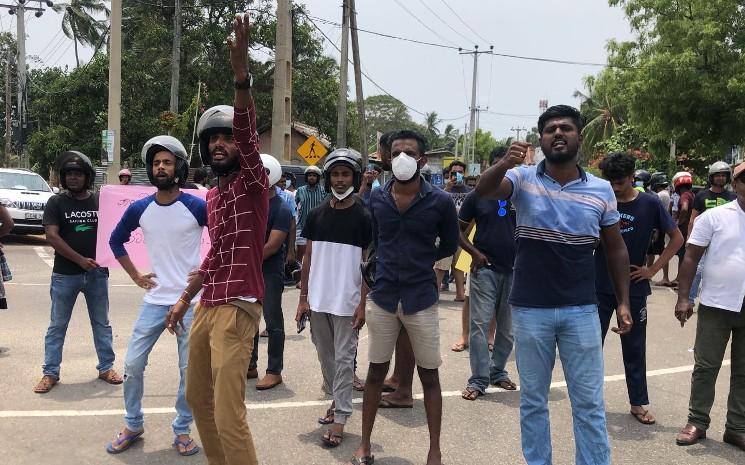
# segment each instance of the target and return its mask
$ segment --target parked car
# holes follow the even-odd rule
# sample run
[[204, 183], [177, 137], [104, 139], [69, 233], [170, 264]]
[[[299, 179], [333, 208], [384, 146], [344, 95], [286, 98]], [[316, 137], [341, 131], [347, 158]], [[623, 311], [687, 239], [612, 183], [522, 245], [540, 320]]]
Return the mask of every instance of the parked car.
[[57, 190], [53, 190], [41, 176], [31, 171], [22, 169], [0, 169], [0, 201], [7, 209], [15, 224], [12, 233], [29, 233], [40, 234], [44, 232], [42, 221], [43, 213], [47, 200], [54, 195]]

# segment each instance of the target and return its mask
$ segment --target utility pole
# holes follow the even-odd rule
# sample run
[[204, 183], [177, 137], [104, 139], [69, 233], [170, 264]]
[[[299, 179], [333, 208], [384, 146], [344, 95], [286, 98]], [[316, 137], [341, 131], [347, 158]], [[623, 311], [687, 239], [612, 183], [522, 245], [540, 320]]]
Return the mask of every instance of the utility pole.
[[7, 167], [10, 157], [12, 142], [12, 125], [11, 80], [11, 66], [12, 54], [9, 49], [6, 59], [5, 82], [5, 145], [3, 158], [0, 166]]
[[271, 154], [286, 164], [291, 164], [292, 75], [292, 24], [290, 0], [278, 0], [277, 5], [275, 63], [274, 74], [271, 149]]
[[516, 132], [516, 141], [520, 141], [520, 133], [522, 132], [526, 132], [527, 134], [527, 129], [524, 127], [517, 126], [510, 129], [512, 131]]
[[111, 0], [111, 6], [110, 47], [108, 114], [107, 129], [113, 132], [114, 137], [113, 152], [113, 161], [109, 164], [107, 172], [107, 183], [114, 184], [117, 180], [117, 175], [120, 168], [121, 114], [121, 76], [122, 0]]
[[[493, 44], [488, 51], [478, 51], [478, 45], [475, 45], [473, 51], [463, 52], [461, 48], [459, 48], [459, 54], [464, 55], [473, 55], [474, 64], [473, 68], [472, 87], [472, 95], [470, 111], [470, 131], [471, 153], [475, 155], [475, 148], [476, 116], [479, 108], [476, 106], [478, 67], [478, 58], [480, 54], [491, 54], [493, 51]], [[468, 153], [465, 149], [464, 154]]]
[[338, 111], [337, 130], [337, 147], [347, 147], [346, 135], [347, 127], [347, 94], [348, 72], [348, 59], [350, 15], [349, 0], [343, 0], [343, 13], [342, 30], [339, 91], [337, 113]]
[[351, 40], [352, 44], [356, 94], [360, 143], [360, 152], [362, 156], [363, 170], [366, 169], [368, 162], [368, 156], [364, 100], [362, 83], [361, 66], [359, 47], [357, 24], [357, 14], [355, 0], [349, 0], [350, 12]]
[[171, 75], [170, 103], [169, 108], [171, 113], [178, 114], [179, 102], [180, 61], [181, 37], [181, 0], [175, 0], [173, 25], [174, 31], [172, 55]]
[[17, 62], [17, 114], [19, 139], [18, 150], [19, 166], [25, 168], [24, 131], [26, 125], [25, 116], [25, 108], [26, 68], [25, 45], [25, 8], [24, 4], [19, 2], [17, 5], [17, 22], [17, 51], [18, 55]]

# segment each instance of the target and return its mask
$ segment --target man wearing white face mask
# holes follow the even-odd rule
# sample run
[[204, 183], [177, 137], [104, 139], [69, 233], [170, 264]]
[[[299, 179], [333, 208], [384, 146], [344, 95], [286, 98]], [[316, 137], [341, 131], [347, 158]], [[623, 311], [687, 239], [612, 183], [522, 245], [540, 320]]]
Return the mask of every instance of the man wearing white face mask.
[[[372, 464], [374, 459], [371, 454], [371, 434], [390, 360], [402, 326], [408, 334], [424, 392], [424, 400], [430, 438], [427, 465], [441, 465], [440, 434], [442, 410], [442, 401], [438, 370], [441, 363], [439, 341], [438, 291], [433, 266], [435, 261], [453, 254], [458, 246], [459, 229], [455, 206], [448, 193], [433, 187], [420, 176], [420, 170], [426, 163], [425, 142], [422, 136], [414, 131], [402, 130], [391, 135], [391, 151], [394, 179], [386, 183], [384, 187], [372, 191], [369, 204], [373, 225], [373, 239], [377, 256], [375, 278], [371, 294], [372, 302], [366, 316], [369, 334], [369, 358], [370, 362], [364, 395], [361, 443], [350, 463], [354, 465]], [[439, 237], [439, 245], [435, 246], [435, 239]]]
[[[306, 235], [307, 243], [301, 280], [301, 290], [296, 319], [300, 323], [305, 316], [310, 318], [312, 340], [316, 347], [323, 376], [323, 391], [334, 399], [330, 407], [318, 421], [332, 426], [321, 438], [328, 447], [336, 447], [342, 442], [344, 425], [352, 413], [352, 395], [355, 357], [359, 330], [364, 324], [367, 289], [364, 285], [360, 271], [363, 255], [371, 240], [371, 223], [369, 214], [359, 198], [352, 193], [361, 183], [361, 155], [352, 149], [338, 148], [328, 156], [324, 166], [325, 189], [333, 195], [310, 212], [303, 231]], [[302, 323], [297, 327], [302, 330]]]

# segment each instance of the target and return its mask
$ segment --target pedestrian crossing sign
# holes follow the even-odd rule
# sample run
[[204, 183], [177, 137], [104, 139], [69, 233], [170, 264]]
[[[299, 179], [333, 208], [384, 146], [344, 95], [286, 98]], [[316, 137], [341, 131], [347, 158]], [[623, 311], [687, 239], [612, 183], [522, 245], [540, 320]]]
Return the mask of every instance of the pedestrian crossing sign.
[[322, 158], [326, 155], [328, 151], [324, 145], [314, 136], [310, 136], [297, 150], [297, 153], [310, 165], [315, 165]]

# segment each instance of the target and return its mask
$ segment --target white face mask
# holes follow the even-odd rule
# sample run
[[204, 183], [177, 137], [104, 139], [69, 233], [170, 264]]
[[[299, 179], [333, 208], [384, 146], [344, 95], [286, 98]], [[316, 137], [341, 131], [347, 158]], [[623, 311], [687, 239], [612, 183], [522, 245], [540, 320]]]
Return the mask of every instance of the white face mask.
[[332, 194], [340, 201], [344, 200], [346, 198], [353, 192], [354, 188], [353, 186], [350, 186], [345, 192], [340, 194], [334, 189], [332, 189]]
[[418, 160], [411, 156], [403, 152], [393, 158], [392, 163], [392, 170], [394, 175], [397, 180], [404, 182], [411, 180], [414, 175], [416, 174], [418, 166]]

